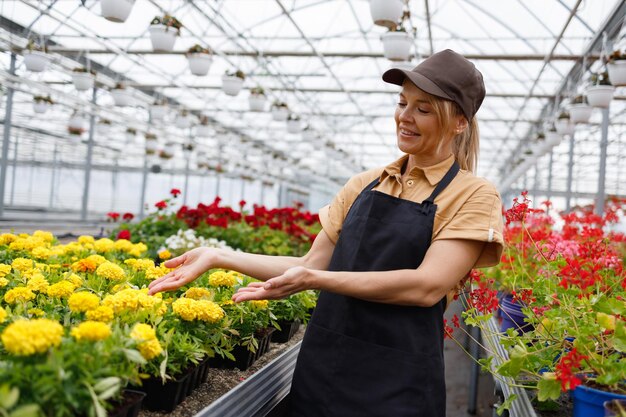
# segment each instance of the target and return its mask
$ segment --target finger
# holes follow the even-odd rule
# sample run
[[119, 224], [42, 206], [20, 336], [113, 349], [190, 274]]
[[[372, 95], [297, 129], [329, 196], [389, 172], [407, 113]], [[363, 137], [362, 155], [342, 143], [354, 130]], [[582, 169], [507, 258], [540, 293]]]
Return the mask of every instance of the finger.
[[149, 289], [149, 295], [152, 295], [158, 292], [171, 291], [176, 289], [186, 284], [186, 280], [180, 275], [174, 275]]
[[166, 280], [174, 276], [175, 271], [172, 271], [161, 277], [156, 279], [153, 281], [149, 283], [148, 288], [153, 288], [154, 286], [159, 284], [165, 280]]
[[240, 288], [247, 288], [247, 287], [254, 288], [263, 288], [265, 283], [266, 282], [255, 282], [257, 281], [249, 283], [246, 287], [242, 287]]
[[170, 268], [174, 268], [184, 263], [187, 259], [187, 253], [185, 253], [179, 256], [168, 260], [163, 263], [166, 267]]
[[272, 299], [275, 297], [266, 291], [262, 289], [258, 289], [257, 291], [252, 291], [241, 293], [237, 293], [233, 295], [232, 300], [237, 303], [245, 301], [255, 300]]
[[268, 289], [266, 290], [279, 288], [281, 287], [286, 283], [286, 279], [282, 276], [280, 276], [268, 280], [264, 283], [263, 288]]
[[260, 289], [264, 289], [261, 287], [241, 287], [243, 288], [239, 288], [236, 292], [252, 292], [257, 291]]

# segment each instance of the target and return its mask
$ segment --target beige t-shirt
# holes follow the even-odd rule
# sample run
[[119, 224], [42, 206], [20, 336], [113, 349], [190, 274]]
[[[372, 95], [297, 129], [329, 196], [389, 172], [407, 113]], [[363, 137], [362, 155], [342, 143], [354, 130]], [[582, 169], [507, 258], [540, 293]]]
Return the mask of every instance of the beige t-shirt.
[[[503, 248], [503, 227], [501, 198], [494, 186], [484, 178], [474, 176], [470, 171], [460, 170], [452, 181], [437, 197], [434, 202], [437, 206], [433, 227], [432, 242], [443, 239], [462, 239], [482, 241], [486, 244], [474, 267], [486, 267], [498, 264]], [[331, 204], [320, 209], [319, 216], [324, 231], [335, 244], [337, 240], [344, 221], [351, 206], [362, 190], [375, 179], [379, 178], [379, 183], [374, 189], [385, 194], [419, 203], [428, 198], [455, 160], [453, 155], [438, 164], [423, 168], [413, 167], [402, 183], [401, 170], [409, 156], [405, 154], [402, 158], [383, 168], [377, 168], [359, 174], [351, 178], [334, 198]]]

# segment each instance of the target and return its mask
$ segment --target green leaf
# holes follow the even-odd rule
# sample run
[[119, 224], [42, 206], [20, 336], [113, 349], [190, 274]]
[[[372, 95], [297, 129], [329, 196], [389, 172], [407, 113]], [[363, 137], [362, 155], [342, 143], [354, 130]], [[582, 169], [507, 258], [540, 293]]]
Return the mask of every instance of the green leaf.
[[517, 399], [517, 394], [513, 394], [507, 398], [501, 405], [497, 407], [496, 411], [498, 415], [502, 415], [502, 413], [506, 410], [510, 409], [510, 407], [513, 401]]
[[19, 389], [16, 387], [11, 388], [9, 391], [9, 385], [4, 385], [2, 391], [0, 394], [0, 407], [8, 410], [14, 406], [17, 402], [19, 398]]
[[9, 415], [11, 417], [36, 417], [40, 415], [40, 409], [38, 405], [34, 404], [24, 405], [19, 407], [12, 411]]
[[108, 399], [112, 397], [120, 391], [120, 385], [115, 385], [102, 392], [98, 395], [98, 399], [102, 400], [103, 401]]
[[543, 378], [537, 383], [538, 391], [538, 399], [540, 402], [544, 402], [548, 400], [556, 400], [560, 397], [561, 391], [561, 386], [559, 381], [555, 379], [549, 379]]
[[626, 327], [623, 321], [619, 320], [616, 324], [613, 341], [614, 349], [622, 353], [626, 352]]
[[132, 349], [123, 349], [123, 351], [127, 359], [132, 362], [135, 363], [142, 365], [146, 364], [147, 362], [139, 352], [139, 351]]
[[121, 384], [121, 379], [118, 377], [109, 377], [101, 379], [93, 386], [95, 392], [97, 393], [101, 393], [105, 391], [111, 389], [109, 388], [114, 387], [118, 388]]

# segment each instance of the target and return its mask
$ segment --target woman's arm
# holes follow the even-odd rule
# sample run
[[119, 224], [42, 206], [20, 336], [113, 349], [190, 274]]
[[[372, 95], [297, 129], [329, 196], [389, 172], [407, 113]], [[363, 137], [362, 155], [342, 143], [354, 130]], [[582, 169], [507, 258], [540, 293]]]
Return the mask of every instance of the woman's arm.
[[484, 242], [467, 240], [441, 240], [433, 243], [428, 250], [422, 264], [415, 270], [401, 270], [378, 272], [335, 272], [314, 270], [301, 266], [297, 266], [286, 271], [280, 276], [268, 280], [264, 283], [254, 283], [247, 287], [240, 289], [232, 299], [237, 302], [254, 299], [270, 299], [283, 298], [293, 293], [307, 289], [318, 289], [375, 302], [403, 305], [411, 305], [427, 307], [437, 303], [467, 274], [478, 258], [484, 246]]
[[178, 268], [149, 284], [150, 294], [154, 294], [163, 291], [172, 291], [194, 280], [209, 269], [220, 268], [234, 270], [261, 280], [264, 280], [284, 274], [289, 269], [298, 266], [318, 270], [325, 270], [328, 266], [335, 246], [323, 230], [321, 230], [308, 253], [302, 257], [276, 256], [259, 255], [214, 248], [197, 248], [189, 251], [180, 256], [164, 262], [167, 268]]

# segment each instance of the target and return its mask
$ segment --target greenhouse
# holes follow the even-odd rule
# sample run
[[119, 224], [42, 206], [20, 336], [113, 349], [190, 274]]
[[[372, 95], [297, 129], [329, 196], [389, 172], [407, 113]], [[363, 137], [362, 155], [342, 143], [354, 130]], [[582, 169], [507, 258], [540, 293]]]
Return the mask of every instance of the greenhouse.
[[616, 0], [0, 0], [0, 116], [2, 135], [0, 162], [0, 416], [20, 416], [207, 416], [626, 417], [626, 142], [626, 30], [626, 1]]

